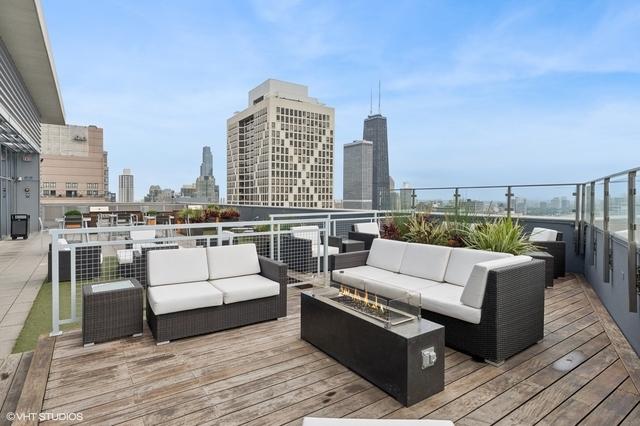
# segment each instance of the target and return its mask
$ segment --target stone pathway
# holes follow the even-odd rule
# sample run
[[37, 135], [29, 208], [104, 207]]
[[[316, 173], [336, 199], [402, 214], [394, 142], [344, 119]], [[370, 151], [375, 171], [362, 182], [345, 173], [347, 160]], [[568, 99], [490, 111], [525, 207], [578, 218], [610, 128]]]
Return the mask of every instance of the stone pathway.
[[47, 255], [49, 239], [48, 234], [33, 233], [28, 240], [0, 240], [0, 361], [10, 354], [28, 315], [33, 302], [39, 291], [41, 286], [47, 275]]

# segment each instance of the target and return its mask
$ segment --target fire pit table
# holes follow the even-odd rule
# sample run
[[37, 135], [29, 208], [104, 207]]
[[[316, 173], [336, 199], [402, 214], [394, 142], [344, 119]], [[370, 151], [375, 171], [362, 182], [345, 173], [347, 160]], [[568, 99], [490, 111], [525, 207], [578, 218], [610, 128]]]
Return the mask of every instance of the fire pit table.
[[301, 338], [313, 345], [380, 388], [406, 406], [410, 406], [444, 389], [444, 326], [420, 318], [420, 307], [415, 305], [415, 294], [391, 300], [358, 288], [339, 285], [301, 292]]

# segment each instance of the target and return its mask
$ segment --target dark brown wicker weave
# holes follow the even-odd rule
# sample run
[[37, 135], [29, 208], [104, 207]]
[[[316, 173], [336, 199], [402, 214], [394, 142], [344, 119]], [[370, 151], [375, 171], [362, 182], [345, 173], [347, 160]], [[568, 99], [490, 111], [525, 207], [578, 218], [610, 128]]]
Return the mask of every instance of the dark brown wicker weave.
[[82, 323], [83, 339], [83, 344], [97, 343], [118, 338], [143, 333], [143, 288], [137, 280], [130, 278], [129, 280], [133, 283], [133, 287], [124, 289], [94, 293], [92, 284], [83, 286], [83, 319]]
[[355, 240], [363, 241], [365, 246], [365, 250], [369, 250], [371, 247], [372, 243], [375, 238], [378, 238], [377, 235], [352, 231], [348, 232], [348, 239]]
[[545, 261], [545, 287], [553, 287], [554, 283], [554, 275], [555, 261], [554, 257], [549, 253], [545, 251], [536, 251], [527, 253], [525, 254], [532, 257], [532, 258]]
[[561, 277], [565, 277], [565, 267], [566, 245], [565, 241], [549, 241], [545, 242], [536, 242], [534, 243], [536, 246], [552, 255], [554, 259], [554, 278]]
[[157, 342], [162, 342], [209, 333], [259, 322], [276, 319], [287, 315], [287, 268], [284, 263], [273, 261], [264, 257], [259, 257], [261, 275], [279, 283], [280, 287], [280, 295], [229, 304], [160, 315], [155, 315], [148, 302], [146, 314], [149, 326]]
[[[545, 268], [545, 261], [535, 259], [528, 263], [501, 268], [491, 271], [488, 278], [483, 304], [481, 322], [475, 324], [422, 309], [422, 317], [445, 326], [446, 345], [490, 362], [498, 363], [543, 339]], [[331, 256], [330, 268], [341, 269], [365, 265], [369, 251], [362, 251]]]

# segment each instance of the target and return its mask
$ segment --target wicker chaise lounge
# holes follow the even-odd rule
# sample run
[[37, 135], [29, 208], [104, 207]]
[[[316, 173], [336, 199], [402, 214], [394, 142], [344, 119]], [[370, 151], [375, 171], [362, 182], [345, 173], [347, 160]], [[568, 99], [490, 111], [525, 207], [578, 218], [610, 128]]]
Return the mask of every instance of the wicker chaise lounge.
[[503, 253], [406, 243], [375, 238], [370, 251], [347, 253], [331, 256], [330, 263], [333, 281], [352, 286], [366, 288], [370, 292], [389, 298], [397, 298], [418, 293], [422, 317], [445, 326], [446, 345], [491, 363], [499, 363], [543, 339], [545, 271], [544, 261], [533, 259], [528, 256], [513, 256]]
[[234, 246], [150, 251], [148, 257], [147, 321], [156, 341], [162, 343], [180, 338], [204, 334], [286, 316], [287, 304], [287, 269], [285, 264], [257, 256], [255, 244], [243, 244]]

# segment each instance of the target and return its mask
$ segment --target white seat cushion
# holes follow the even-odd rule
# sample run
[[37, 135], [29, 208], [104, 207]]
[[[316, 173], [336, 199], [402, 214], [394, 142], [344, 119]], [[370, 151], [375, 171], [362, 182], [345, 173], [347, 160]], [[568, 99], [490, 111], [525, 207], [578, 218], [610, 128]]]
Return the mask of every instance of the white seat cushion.
[[182, 249], [154, 250], [149, 251], [147, 255], [148, 279], [149, 286], [204, 281], [208, 280], [207, 255], [204, 248], [184, 248]]
[[438, 285], [426, 288], [421, 291], [421, 297], [422, 309], [459, 319], [470, 323], [479, 324], [481, 317], [481, 309], [473, 307], [463, 304], [460, 300], [464, 287], [452, 284], [443, 283]]
[[[324, 245], [316, 246], [318, 245], [312, 245], [312, 257], [316, 258], [317, 257], [324, 257]], [[328, 255], [337, 254], [339, 253], [339, 248], [331, 246], [327, 246], [328, 250]]]
[[468, 280], [474, 265], [481, 262], [514, 256], [512, 254], [462, 248], [453, 248], [449, 260], [445, 274], [444, 281], [448, 283], [464, 286]]
[[57, 241], [59, 245], [59, 250], [62, 251], [69, 251], [71, 250], [69, 246], [68, 248], [68, 242], [67, 240], [63, 238], [59, 238]]
[[500, 268], [530, 262], [532, 258], [529, 256], [516, 256], [488, 261], [475, 264], [468, 280], [465, 286], [460, 299], [463, 304], [477, 308], [481, 308], [483, 302], [489, 271]]
[[246, 275], [257, 274], [261, 272], [256, 247], [254, 243], [212, 247], [207, 248], [208, 277], [210, 280], [241, 276]]
[[438, 420], [426, 419], [422, 420], [404, 419], [368, 419], [364, 418], [360, 419], [354, 418], [323, 418], [305, 417], [303, 420], [302, 426], [382, 426], [454, 426], [454, 422], [447, 420]]
[[147, 291], [147, 297], [153, 312], [157, 315], [222, 305], [223, 301], [223, 294], [211, 284], [205, 281], [149, 287]]
[[407, 275], [398, 274], [385, 270], [369, 266], [360, 266], [357, 267], [333, 271], [332, 276], [333, 281], [363, 290], [391, 299], [403, 298], [408, 296], [412, 296], [410, 302], [419, 306], [420, 302], [420, 290], [432, 286], [440, 284], [441, 283]]
[[539, 242], [556, 241], [558, 232], [554, 230], [545, 228], [534, 227], [529, 237], [529, 241], [535, 242]]
[[366, 264], [372, 266], [394, 272], [399, 272], [407, 243], [398, 241], [377, 238], [373, 240]]
[[116, 252], [117, 260], [119, 265], [130, 264], [132, 264], [134, 259], [134, 249], [123, 249], [121, 250], [117, 250]]
[[354, 224], [354, 228], [355, 232], [375, 235], [380, 238], [380, 232], [378, 224], [375, 222], [368, 222], [366, 223], [362, 223]]
[[320, 239], [320, 231], [318, 226], [298, 226], [296, 227], [291, 227], [291, 233], [293, 237], [303, 239], [310, 240], [312, 243], [312, 245], [316, 245], [321, 244]]
[[413, 243], [408, 243], [405, 251], [399, 273], [441, 282], [443, 282], [447, 266], [452, 249], [448, 247]]
[[155, 239], [156, 235], [155, 230], [151, 229], [152, 230], [134, 230], [130, 231], [130, 238], [133, 240], [146, 240]]
[[364, 289], [364, 285], [366, 281], [376, 280], [383, 282], [387, 280], [392, 280], [395, 274], [395, 273], [382, 269], [370, 266], [363, 265], [357, 267], [340, 270], [334, 270], [332, 273], [332, 279], [336, 282], [360, 289]]
[[260, 275], [255, 274], [238, 277], [219, 279], [210, 281], [210, 283], [223, 293], [225, 304], [229, 304], [249, 300], [267, 297], [276, 296], [280, 293], [280, 284]]

